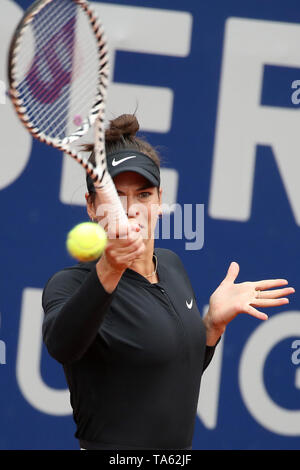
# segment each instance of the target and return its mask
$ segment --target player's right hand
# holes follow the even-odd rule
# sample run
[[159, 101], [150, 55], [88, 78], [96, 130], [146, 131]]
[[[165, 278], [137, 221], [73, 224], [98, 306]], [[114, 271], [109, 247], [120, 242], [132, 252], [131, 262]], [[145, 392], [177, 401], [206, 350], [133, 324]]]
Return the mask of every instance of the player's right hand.
[[104, 252], [102, 256], [104, 262], [105, 260], [108, 269], [110, 269], [114, 272], [122, 272], [129, 268], [136, 258], [141, 256], [145, 249], [144, 240], [141, 234], [141, 229], [135, 219], [129, 219], [129, 230], [125, 237], [119, 237], [119, 232], [112, 233], [108, 232], [107, 244]]

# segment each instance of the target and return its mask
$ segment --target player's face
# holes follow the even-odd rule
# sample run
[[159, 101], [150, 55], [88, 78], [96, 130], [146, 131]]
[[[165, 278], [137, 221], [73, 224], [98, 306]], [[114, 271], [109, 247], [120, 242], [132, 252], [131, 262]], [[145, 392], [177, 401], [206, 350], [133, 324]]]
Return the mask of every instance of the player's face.
[[[139, 225], [141, 229], [141, 233], [144, 239], [149, 239], [153, 238], [158, 216], [161, 212], [161, 198], [162, 190], [155, 187], [144, 177], [137, 173], [128, 171], [128, 172], [121, 173], [114, 178], [114, 183], [115, 185], [125, 211], [129, 219], [134, 219]], [[96, 210], [96, 214], [101, 212], [96, 209], [101, 209], [99, 195], [95, 194], [94, 206]], [[103, 217], [96, 217], [100, 222]]]

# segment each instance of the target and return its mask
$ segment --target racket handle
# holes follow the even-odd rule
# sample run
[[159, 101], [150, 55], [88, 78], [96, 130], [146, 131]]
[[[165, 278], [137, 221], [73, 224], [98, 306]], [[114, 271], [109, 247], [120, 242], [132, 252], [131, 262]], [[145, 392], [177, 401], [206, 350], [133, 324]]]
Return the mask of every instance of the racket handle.
[[128, 229], [130, 225], [122, 204], [110, 174], [106, 170], [105, 176], [102, 182], [100, 187], [96, 187], [97, 183], [95, 183], [95, 187], [100, 198], [102, 207], [107, 210], [109, 227], [109, 232], [113, 233], [117, 229], [120, 237], [128, 235]]

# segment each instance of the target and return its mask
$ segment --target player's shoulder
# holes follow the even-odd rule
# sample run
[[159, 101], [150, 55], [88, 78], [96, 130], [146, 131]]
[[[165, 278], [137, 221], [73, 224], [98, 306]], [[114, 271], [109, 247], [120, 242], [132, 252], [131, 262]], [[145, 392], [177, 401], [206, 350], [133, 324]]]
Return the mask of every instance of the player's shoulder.
[[165, 270], [167, 269], [168, 276], [165, 278], [165, 282], [167, 282], [172, 288], [177, 285], [178, 281], [190, 291], [188, 292], [193, 292], [195, 298], [195, 293], [188, 273], [179, 255], [173, 251], [169, 249], [156, 248], [155, 251], [158, 257], [159, 263], [163, 265]]
[[180, 266], [184, 267], [183, 266], [182, 262], [178, 254], [172, 250], [164, 248], [155, 248], [155, 252], [161, 262], [168, 263], [172, 265]]
[[179, 275], [183, 281], [190, 284], [189, 275], [185, 267], [183, 262], [180, 257], [177, 253], [169, 249], [159, 248], [155, 248], [155, 253], [157, 254], [159, 263], [168, 269], [169, 277], [170, 278], [173, 276], [178, 278]]

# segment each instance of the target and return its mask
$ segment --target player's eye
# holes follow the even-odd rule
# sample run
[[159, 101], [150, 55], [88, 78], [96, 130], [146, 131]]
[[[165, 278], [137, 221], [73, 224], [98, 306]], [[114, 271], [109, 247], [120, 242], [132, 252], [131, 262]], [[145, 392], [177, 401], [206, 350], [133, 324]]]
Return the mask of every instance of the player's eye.
[[144, 199], [146, 199], [151, 196], [151, 193], [146, 191], [142, 191], [144, 192], [139, 193], [139, 198]]

